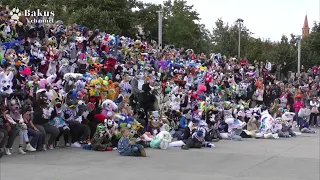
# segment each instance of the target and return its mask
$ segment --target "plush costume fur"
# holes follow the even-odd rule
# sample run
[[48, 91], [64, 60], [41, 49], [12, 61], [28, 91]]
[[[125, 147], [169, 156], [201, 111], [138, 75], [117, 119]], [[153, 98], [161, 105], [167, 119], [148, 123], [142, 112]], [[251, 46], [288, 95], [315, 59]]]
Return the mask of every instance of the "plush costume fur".
[[5, 55], [5, 57], [6, 61], [12, 65], [16, 65], [15, 64], [18, 59], [18, 57], [14, 49], [7, 49]]
[[180, 110], [180, 100], [179, 95], [177, 98], [175, 95], [171, 95], [170, 108], [173, 110]]
[[112, 57], [107, 57], [109, 58], [105, 60], [103, 64], [103, 68], [106, 74], [108, 73], [112, 73], [115, 72], [115, 66], [117, 61], [118, 60]]
[[300, 126], [299, 128], [301, 133], [316, 133], [316, 131], [312, 130], [310, 126], [309, 122], [311, 111], [310, 109], [305, 108], [301, 108], [298, 114], [299, 118], [301, 118], [299, 122], [300, 122]]
[[64, 74], [63, 79], [65, 80], [64, 85], [64, 89], [66, 93], [67, 93], [74, 89], [75, 88], [75, 84], [78, 80], [83, 78], [83, 75], [78, 73], [66, 73], [68, 74]]
[[99, 124], [98, 123], [96, 132], [94, 135], [91, 141], [91, 143], [93, 150], [98, 151], [112, 151], [112, 145], [111, 141], [112, 135], [108, 128], [104, 125], [103, 124]]
[[162, 121], [160, 119], [159, 112], [157, 111], [152, 111], [154, 112], [149, 112], [148, 118], [149, 116], [148, 122], [149, 120], [148, 127], [148, 132], [152, 132], [150, 133], [155, 136], [156, 135], [160, 132], [160, 128], [162, 125]]
[[228, 126], [228, 132], [229, 138], [236, 140], [241, 140], [241, 138], [240, 134], [241, 134], [243, 130], [241, 130], [245, 127], [246, 123], [232, 117], [232, 112], [230, 111], [225, 111], [225, 122]]
[[101, 105], [102, 110], [101, 114], [105, 116], [107, 118], [114, 119], [115, 112], [118, 108], [118, 106], [112, 101], [108, 99], [104, 101], [103, 102]]
[[268, 139], [275, 139], [279, 138], [278, 134], [276, 133], [274, 133], [274, 127], [275, 121], [273, 117], [269, 114], [268, 110], [264, 110], [261, 114], [261, 119], [260, 128], [260, 133], [257, 133], [256, 136], [258, 138], [262, 137]]
[[150, 147], [154, 148], [167, 149], [169, 146], [170, 141], [171, 143], [172, 138], [171, 134], [167, 131], [162, 131], [158, 134], [157, 134], [155, 138], [151, 141], [150, 146]]
[[10, 71], [8, 75], [7, 76], [5, 72], [1, 72], [0, 75], [0, 91], [2, 95], [2, 93], [11, 94], [13, 92], [12, 88], [13, 84], [12, 83], [13, 77], [13, 73], [11, 72]]

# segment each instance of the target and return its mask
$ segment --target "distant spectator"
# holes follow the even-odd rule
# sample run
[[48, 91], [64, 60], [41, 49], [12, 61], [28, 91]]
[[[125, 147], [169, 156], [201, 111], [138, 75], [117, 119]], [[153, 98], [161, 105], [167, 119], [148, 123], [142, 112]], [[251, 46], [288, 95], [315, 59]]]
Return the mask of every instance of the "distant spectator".
[[315, 126], [320, 124], [317, 124], [317, 119], [319, 115], [319, 110], [320, 104], [316, 96], [315, 95], [311, 101], [310, 100], [311, 111], [310, 120], [309, 122], [310, 126]]

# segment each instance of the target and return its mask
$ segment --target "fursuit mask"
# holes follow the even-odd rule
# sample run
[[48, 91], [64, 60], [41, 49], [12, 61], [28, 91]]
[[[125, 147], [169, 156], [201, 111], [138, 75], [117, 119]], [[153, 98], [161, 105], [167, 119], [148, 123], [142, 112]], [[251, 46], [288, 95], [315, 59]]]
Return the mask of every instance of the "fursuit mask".
[[45, 91], [41, 91], [39, 94], [38, 99], [39, 103], [42, 104], [48, 104], [48, 98], [46, 94], [45, 95], [46, 92]]
[[12, 88], [13, 72], [9, 72], [9, 74], [7, 75], [3, 72], [1, 72], [0, 75], [0, 92], [7, 93], [7, 94], [11, 94], [13, 92]]
[[20, 112], [19, 111], [21, 106], [20, 102], [18, 98], [14, 98], [14, 96], [9, 102], [8, 106], [10, 111], [14, 113]]

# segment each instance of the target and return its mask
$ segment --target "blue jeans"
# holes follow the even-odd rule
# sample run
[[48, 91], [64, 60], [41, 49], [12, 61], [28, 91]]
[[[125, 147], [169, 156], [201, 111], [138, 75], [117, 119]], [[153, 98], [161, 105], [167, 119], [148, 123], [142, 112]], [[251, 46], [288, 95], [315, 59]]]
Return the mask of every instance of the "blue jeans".
[[134, 144], [136, 145], [130, 145], [127, 151], [126, 151], [122, 153], [119, 154], [122, 156], [141, 156], [140, 151], [141, 150], [143, 150], [144, 149], [142, 145], [138, 144]]
[[233, 135], [231, 135], [231, 139], [237, 141], [243, 140], [241, 139], [243, 138], [239, 135], [242, 133], [242, 129], [239, 129], [235, 130], [235, 131]]
[[41, 149], [43, 144], [42, 139], [43, 139], [42, 136], [43, 136], [41, 132], [40, 131], [36, 131], [32, 128], [28, 128], [28, 135], [32, 137], [31, 142], [30, 140], [30, 145], [35, 148], [37, 149]]

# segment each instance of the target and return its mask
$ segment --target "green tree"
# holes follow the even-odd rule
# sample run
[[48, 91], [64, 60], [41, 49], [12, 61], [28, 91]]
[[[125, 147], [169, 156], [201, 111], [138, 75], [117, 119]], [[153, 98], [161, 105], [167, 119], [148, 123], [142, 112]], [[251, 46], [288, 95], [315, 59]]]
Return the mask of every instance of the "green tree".
[[245, 52], [245, 56], [251, 63], [255, 61], [260, 61], [262, 58], [264, 50], [264, 43], [260, 38], [256, 39], [252, 37], [248, 37], [244, 51]]
[[280, 42], [277, 44], [276, 49], [276, 56], [275, 58], [277, 63], [282, 64], [285, 62], [287, 62], [286, 63], [295, 61], [297, 56], [295, 55], [296, 51], [295, 49], [296, 49], [291, 43], [290, 45], [288, 38], [284, 35], [283, 35]]
[[165, 43], [169, 43], [173, 44], [178, 47], [186, 47], [194, 49], [198, 48], [199, 42], [200, 37], [201, 39], [201, 29], [198, 23], [200, 19], [197, 12], [193, 10], [193, 6], [186, 5], [186, 1], [178, 0], [174, 0], [172, 5], [170, 0], [165, 4], [166, 8], [170, 13], [171, 15], [165, 16], [167, 24], [164, 27], [164, 36], [163, 38]]
[[[106, 32], [113, 34], [121, 34], [122, 32], [120, 28], [118, 26], [114, 18], [106, 11], [101, 11], [98, 13], [96, 13], [96, 8], [92, 6], [87, 6], [86, 8], [80, 9], [73, 12], [70, 16], [68, 20], [69, 23], [74, 23], [81, 24], [86, 27], [99, 29]], [[85, 19], [82, 17], [86, 17]]]
[[301, 51], [301, 64], [302, 64], [307, 68], [311, 67], [314, 65], [319, 65], [320, 63], [320, 24], [314, 24], [314, 26], [309, 36], [308, 36], [303, 39], [302, 38]]
[[[219, 52], [226, 55], [233, 56], [237, 56], [238, 52], [239, 35], [239, 31], [237, 23], [230, 26], [229, 25], [229, 24], [224, 23], [222, 19], [218, 19], [215, 23], [216, 27], [213, 30], [212, 36], [212, 40], [214, 44], [213, 48], [214, 52]], [[251, 43], [256, 42], [250, 36], [252, 33], [244, 26], [242, 26], [241, 29], [240, 42], [241, 40], [240, 46], [241, 56], [243, 57], [248, 55], [247, 50], [248, 50], [250, 46], [255, 46]], [[251, 56], [250, 52], [249, 55]]]
[[145, 39], [150, 41], [151, 40], [158, 40], [158, 15], [157, 11], [161, 10], [162, 9], [161, 5], [158, 5], [150, 3], [144, 4], [142, 3], [138, 5], [139, 10], [136, 13], [136, 24], [141, 26], [142, 30], [143, 30]]
[[236, 47], [237, 49], [236, 41], [232, 36], [229, 30], [229, 25], [224, 23], [222, 19], [218, 19], [215, 23], [216, 27], [213, 29], [212, 36], [212, 40], [214, 45], [213, 47], [213, 51], [216, 53], [220, 53], [230, 56], [228, 55], [235, 56], [237, 53]]
[[110, 30], [114, 33], [118, 34], [120, 33], [125, 36], [134, 37], [137, 30], [135, 24], [134, 25], [135, 13], [131, 10], [137, 6], [136, 1], [132, 0], [94, 0], [86, 1], [74, 0], [70, 0], [66, 2], [67, 12], [71, 12], [71, 15], [68, 20], [68, 23], [81, 23], [85, 25], [89, 28], [95, 29], [97, 28], [103, 30]]
[[138, 5], [139, 10], [137, 12], [137, 22], [143, 29], [146, 40], [158, 40], [158, 15], [157, 11], [162, 10], [163, 12], [163, 44], [172, 45], [176, 47], [180, 47], [191, 48], [197, 52], [204, 52], [208, 54], [212, 51], [211, 44], [211, 36], [210, 32], [206, 29], [204, 25], [199, 23], [200, 18], [198, 13], [193, 9], [193, 6], [187, 6], [186, 1], [178, 0], [173, 1], [169, 0], [165, 1], [163, 6], [149, 3], [150, 4], [142, 4]]

